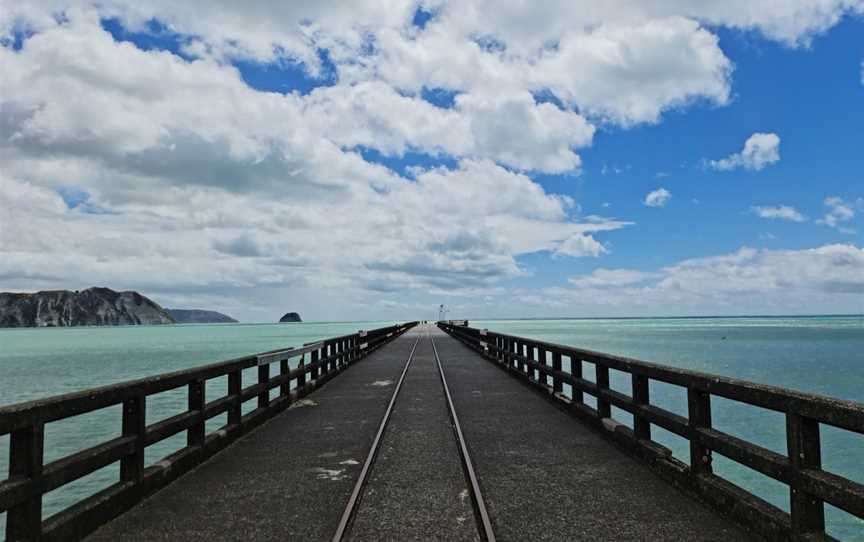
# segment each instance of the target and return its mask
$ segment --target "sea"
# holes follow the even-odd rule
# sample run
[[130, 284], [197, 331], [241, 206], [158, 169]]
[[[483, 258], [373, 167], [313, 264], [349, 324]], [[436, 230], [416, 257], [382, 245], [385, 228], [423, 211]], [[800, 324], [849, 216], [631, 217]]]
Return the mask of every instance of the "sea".
[[[732, 317], [496, 320], [471, 321], [472, 326], [639, 359], [864, 403], [864, 316], [799, 316], [791, 317]], [[0, 329], [0, 406], [153, 375], [263, 351], [299, 345], [319, 339], [392, 324], [388, 321], [286, 324], [211, 324], [160, 326]], [[51, 461], [120, 435], [121, 409], [119, 405], [47, 425], [44, 461]], [[779, 413], [712, 397], [713, 427], [785, 455], [785, 418]], [[821, 430], [823, 468], [864, 485], [864, 436], [823, 425]], [[714, 453], [714, 472], [786, 511], [790, 510], [788, 487]], [[44, 518], [60, 511], [68, 505], [113, 484], [118, 478], [119, 467], [112, 465], [44, 496]], [[841, 540], [864, 542], [864, 521], [826, 504], [827, 533]], [[147, 424], [182, 412], [186, 407], [185, 388], [148, 398]], [[686, 391], [680, 387], [651, 382], [651, 403], [686, 417]], [[688, 462], [687, 441], [652, 425], [652, 439], [672, 450], [673, 456]], [[146, 465], [152, 464], [186, 444], [182, 433], [147, 449]], [[612, 371], [611, 388], [630, 394], [630, 381], [624, 374]], [[0, 436], [0, 473], [8, 472], [9, 436]], [[207, 397], [212, 398], [226, 394], [227, 378], [208, 382]], [[613, 407], [613, 417], [632, 428], [632, 416]], [[208, 432], [226, 423], [223, 415], [208, 421]], [[255, 382], [254, 368], [244, 373], [244, 383]], [[0, 514], [0, 537], [5, 531], [5, 514]], [[584, 365], [585, 378], [594, 379], [589, 364]], [[254, 400], [244, 405], [246, 412], [254, 407]]]

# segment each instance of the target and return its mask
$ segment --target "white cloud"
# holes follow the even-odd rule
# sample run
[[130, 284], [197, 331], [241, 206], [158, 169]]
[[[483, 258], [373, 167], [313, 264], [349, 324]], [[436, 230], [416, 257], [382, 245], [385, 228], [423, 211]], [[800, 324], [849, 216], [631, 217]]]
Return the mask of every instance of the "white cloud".
[[572, 149], [590, 145], [595, 128], [578, 114], [560, 109], [550, 104], [536, 104], [530, 93], [521, 92], [486, 100], [474, 95], [457, 96], [454, 109], [441, 109], [415, 97], [403, 96], [381, 81], [363, 81], [353, 84], [316, 89], [304, 103], [310, 124], [342, 147], [364, 146], [377, 149], [387, 155], [401, 155], [407, 150], [418, 150], [430, 154], [447, 154], [466, 157], [489, 158], [518, 169], [557, 173], [579, 170], [581, 159]]
[[773, 133], [757, 133], [750, 136], [745, 143], [744, 148], [741, 152], [730, 155], [726, 158], [719, 160], [710, 160], [708, 163], [712, 168], [723, 171], [741, 168], [758, 171], [779, 161], [780, 157], [779, 151], [780, 143], [780, 137]]
[[[560, 2], [540, 10], [526, 4], [475, 1], [423, 4], [437, 13], [423, 31], [410, 24], [417, 3], [356, 1], [350, 10], [335, 2], [201, 3], [49, 0], [0, 1], [0, 71], [4, 76], [0, 101], [0, 252], [0, 277], [5, 290], [100, 285], [144, 290], [170, 306], [222, 304], [242, 318], [267, 320], [288, 302], [316, 307], [319, 317], [368, 316], [366, 308], [381, 301], [380, 293], [499, 295], [497, 281], [526, 274], [517, 257], [530, 253], [597, 257], [610, 250], [604, 236], [629, 224], [622, 220], [580, 218], [573, 199], [548, 192], [529, 177], [530, 172], [579, 173], [581, 149], [592, 145], [596, 126], [610, 122], [623, 127], [660, 121], [665, 112], [699, 102], [721, 105], [728, 103], [733, 65], [720, 48], [714, 26], [754, 29], [789, 45], [802, 45], [861, 4], [829, 0], [814, 5], [800, 2], [646, 2], [594, 3]], [[308, 94], [261, 92], [247, 86], [232, 59], [291, 64], [295, 62], [330, 84]], [[114, 41], [100, 26], [99, 17], [116, 17], [128, 30], [149, 33], [152, 20], [160, 21], [194, 60]], [[411, 169], [410, 178], [363, 158], [358, 146], [396, 157], [413, 151], [444, 159], [451, 168]], [[455, 95], [452, 108], [435, 107], [421, 98], [421, 91], [437, 87]], [[70, 210], [57, 193], [60, 186], [87, 193], [88, 202]], [[8, 40], [22, 29], [33, 32], [16, 51]]]
[[588, 256], [593, 257], [597, 257], [609, 251], [593, 237], [580, 233], [578, 233], [566, 239], [560, 243], [555, 251], [556, 254], [567, 256], [580, 257]]
[[578, 276], [569, 278], [568, 281], [572, 286], [579, 288], [594, 288], [613, 287], [629, 285], [640, 283], [657, 277], [658, 273], [653, 273], [627, 269], [615, 269], [597, 268], [589, 275]]
[[786, 220], [796, 222], [803, 222], [807, 220], [806, 217], [793, 207], [784, 205], [780, 205], [775, 207], [755, 206], [751, 207], [751, 211], [756, 214], [761, 218]]
[[663, 207], [668, 203], [672, 196], [671, 192], [666, 189], [661, 187], [647, 194], [643, 200], [643, 204], [650, 207]]
[[[716, 37], [693, 21], [678, 17], [649, 20], [612, 21], [583, 27], [573, 24], [566, 29], [556, 24], [531, 36], [509, 35], [505, 27], [489, 28], [485, 16], [478, 19], [470, 4], [450, 3], [423, 32], [388, 29], [379, 33], [376, 43], [378, 54], [364, 63], [348, 66], [341, 72], [348, 79], [379, 77], [403, 91], [418, 92], [422, 87], [451, 89], [483, 98], [520, 91], [549, 91], [568, 108], [577, 108], [591, 118], [614, 122], [625, 126], [643, 122], [656, 122], [664, 111], [701, 99], [724, 105], [728, 101], [731, 63], [719, 48]], [[476, 42], [478, 35], [501, 39], [504, 49], [487, 49]], [[545, 10], [531, 10], [526, 16]]]
[[556, 287], [539, 290], [522, 290], [515, 296], [517, 301], [532, 307], [542, 307], [546, 314], [571, 315], [579, 314], [630, 315], [753, 314], [829, 313], [836, 312], [860, 313], [864, 291], [864, 248], [849, 244], [835, 244], [800, 250], [758, 250], [746, 247], [728, 254], [690, 259], [653, 271], [626, 269], [599, 269], [589, 275], [577, 276], [570, 279], [570, 287]]
[[844, 233], [855, 233], [854, 229], [842, 225], [851, 221], [856, 215], [856, 211], [864, 209], [864, 199], [860, 198], [855, 201], [848, 201], [836, 196], [825, 198], [824, 204], [827, 208], [826, 214], [817, 223], [826, 225], [830, 227], [835, 228]]
[[489, 156], [500, 162], [524, 170], [538, 170], [551, 173], [560, 173], [578, 169], [581, 161], [571, 148], [590, 145], [595, 130], [582, 116], [547, 103], [536, 104], [529, 92], [518, 92], [511, 95], [501, 96], [465, 94], [456, 97], [456, 109], [470, 118], [470, 132], [473, 137], [474, 152], [482, 156]]
[[[20, 52], [0, 47], [4, 86], [2, 109], [0, 233], [0, 274], [5, 289], [27, 290], [100, 284], [142, 290], [169, 305], [231, 303], [240, 318], [270, 319], [252, 311], [306, 295], [325, 318], [328, 310], [362, 310], [370, 291], [438, 288], [467, 291], [525, 273], [514, 260], [519, 254], [544, 251], [575, 254], [574, 238], [582, 239], [584, 251], [597, 253], [593, 234], [623, 227], [625, 222], [576, 223], [573, 199], [548, 193], [527, 176], [506, 170], [484, 156], [488, 154], [522, 168], [567, 167], [577, 158], [568, 147], [590, 143], [592, 128], [572, 113], [544, 110], [517, 119], [529, 129], [517, 147], [540, 148], [536, 156], [474, 137], [476, 122], [459, 109], [443, 110], [372, 83], [320, 89], [305, 97], [253, 91], [242, 81], [236, 69], [208, 58], [188, 62], [166, 52], [137, 50], [132, 44], [115, 42], [84, 11], [29, 38]], [[345, 148], [370, 144], [395, 155], [409, 147], [466, 157], [454, 169], [417, 170], [411, 181]], [[69, 210], [56, 191], [63, 185], [89, 193], [90, 205]], [[336, 287], [346, 294], [327, 308], [327, 293]], [[548, 125], [553, 135], [545, 139], [538, 126]], [[87, 214], [86, 209], [106, 209], [110, 214]]]

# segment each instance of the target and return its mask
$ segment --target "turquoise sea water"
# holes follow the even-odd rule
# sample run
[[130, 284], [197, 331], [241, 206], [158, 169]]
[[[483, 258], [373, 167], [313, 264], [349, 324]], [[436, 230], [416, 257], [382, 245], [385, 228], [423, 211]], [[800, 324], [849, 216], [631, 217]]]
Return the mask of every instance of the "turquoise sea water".
[[[0, 406], [129, 380], [196, 366], [268, 350], [301, 345], [318, 339], [336, 336], [393, 324], [389, 321], [286, 324], [240, 324], [0, 329]], [[51, 461], [113, 438], [120, 436], [121, 407], [115, 406], [46, 425], [45, 462]], [[119, 478], [119, 465], [115, 464], [45, 495], [43, 503], [46, 518], [73, 503], [111, 485]], [[147, 424], [184, 412], [187, 407], [186, 389], [182, 388], [150, 397], [147, 401]], [[186, 445], [183, 433], [147, 448], [145, 464], [150, 465]], [[206, 396], [208, 401], [227, 394], [227, 377], [208, 381]], [[8, 473], [8, 435], [0, 437], [0, 480]], [[224, 414], [207, 421], [208, 432], [228, 423]], [[243, 371], [244, 387], [257, 381], [256, 368]], [[5, 532], [5, 512], [0, 517], [0, 539]], [[248, 401], [244, 406], [244, 413], [254, 409], [255, 401]]]
[[[650, 361], [864, 402], [864, 317], [799, 317], [785, 318], [580, 319], [471, 321], [472, 326], [644, 359]], [[297, 345], [322, 338], [391, 324], [387, 322], [353, 322], [345, 323], [180, 325], [91, 328], [0, 329], [0, 406], [161, 373], [261, 351]], [[120, 435], [120, 407], [113, 407], [52, 424], [46, 429], [46, 462]], [[785, 420], [779, 414], [714, 398], [712, 404], [716, 428], [785, 454]], [[824, 468], [864, 484], [864, 437], [822, 426]], [[715, 455], [714, 471], [788, 511], [788, 490], [783, 485]], [[103, 470], [45, 495], [45, 517], [113, 483], [118, 475], [116, 467]], [[148, 399], [148, 424], [181, 412], [186, 409], [186, 391], [182, 389]], [[864, 522], [828, 506], [829, 533], [843, 540], [864, 541]], [[686, 399], [683, 389], [652, 383], [651, 400], [658, 405], [686, 416]], [[653, 439], [671, 448], [676, 456], [687, 462], [685, 441], [653, 426]], [[186, 444], [182, 434], [148, 449], [148, 465]], [[207, 385], [208, 400], [224, 395], [228, 385], [223, 377]], [[0, 437], [0, 472], [7, 472], [8, 436]], [[629, 394], [629, 380], [613, 371], [611, 386]], [[612, 414], [623, 423], [631, 424], [630, 415], [616, 409]], [[208, 422], [208, 431], [225, 423], [224, 415]], [[244, 375], [244, 383], [255, 382], [254, 368]], [[0, 530], [5, 522], [5, 514], [0, 515]]]
[[[795, 389], [864, 403], [864, 317], [694, 318], [471, 321], [471, 326], [631, 357], [678, 367]], [[782, 454], [786, 453], [785, 418], [781, 414], [712, 396], [712, 421], [715, 428]], [[864, 484], [864, 436], [822, 425], [823, 468]], [[788, 512], [789, 508], [789, 487], [733, 462], [715, 453], [713, 464], [716, 473]], [[827, 531], [841, 540], [864, 541], [864, 521], [826, 504]], [[651, 382], [651, 403], [687, 417], [686, 392], [683, 388]], [[689, 448], [685, 439], [652, 425], [652, 439], [671, 449], [675, 457], [689, 464]], [[610, 386], [629, 395], [631, 391], [631, 380], [621, 372], [611, 371]], [[632, 415], [613, 407], [613, 417], [632, 428]], [[584, 363], [585, 377], [593, 381], [593, 366]], [[586, 403], [597, 406], [587, 394]]]

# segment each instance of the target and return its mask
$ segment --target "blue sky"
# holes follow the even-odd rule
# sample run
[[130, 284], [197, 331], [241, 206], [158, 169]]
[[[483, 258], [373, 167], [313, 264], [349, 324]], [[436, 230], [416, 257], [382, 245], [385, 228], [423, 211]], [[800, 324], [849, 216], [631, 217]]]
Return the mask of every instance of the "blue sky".
[[[734, 251], [743, 244], [753, 247], [800, 249], [824, 243], [861, 243], [861, 228], [850, 234], [811, 222], [766, 221], [750, 211], [750, 206], [792, 205], [814, 220], [825, 214], [824, 198], [834, 195], [855, 201], [864, 190], [864, 93], [859, 62], [864, 54], [864, 20], [850, 18], [813, 42], [811, 49], [792, 49], [750, 33], [738, 31], [719, 31], [721, 48], [736, 65], [732, 81], [733, 102], [725, 106], [699, 105], [667, 115], [661, 123], [627, 130], [610, 129], [597, 135], [593, 149], [583, 152], [584, 172], [578, 180], [566, 176], [536, 177], [551, 190], [572, 194], [588, 214], [611, 214], [636, 222], [640, 227], [623, 229], [614, 233], [614, 251], [604, 258], [605, 266], [650, 269], [684, 259]], [[718, 171], [702, 167], [700, 158], [721, 157], [740, 149], [742, 141], [755, 131], [777, 132], [782, 138], [780, 163], [760, 171]], [[524, 261], [552, 284], [562, 271], [572, 273], [575, 267], [590, 273], [596, 261], [571, 262], [527, 256]], [[674, 196], [663, 209], [643, 206], [641, 196], [660, 186], [666, 187]], [[669, 239], [662, 247], [644, 242], [646, 236]]]
[[[326, 4], [261, 5], [248, 12], [201, 13], [158, 2], [143, 7], [119, 1], [12, 7], [0, 21], [0, 64], [9, 75], [1, 106], [4, 211], [0, 232], [0, 289], [28, 290], [102, 285], [140, 290], [165, 305], [221, 309], [244, 320], [266, 321], [290, 308], [320, 319], [411, 316], [441, 302], [467, 317], [819, 313], [864, 313], [864, 189], [861, 129], [864, 124], [864, 3], [790, 1], [788, 6], [684, 3], [607, 7], [590, 14], [567, 2], [528, 12], [507, 2], [485, 19], [482, 3], [394, 2], [388, 6], [360, 3], [350, 15]], [[47, 272], [43, 257], [64, 263], [64, 272]], [[21, 222], [40, 226], [21, 232]]]

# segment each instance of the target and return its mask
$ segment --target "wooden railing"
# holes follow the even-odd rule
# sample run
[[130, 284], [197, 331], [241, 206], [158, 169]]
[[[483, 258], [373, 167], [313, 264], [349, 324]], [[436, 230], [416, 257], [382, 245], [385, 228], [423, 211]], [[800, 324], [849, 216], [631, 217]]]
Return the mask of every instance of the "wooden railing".
[[[0, 482], [0, 513], [7, 512], [6, 540], [34, 540], [79, 539], [222, 449], [243, 434], [317, 388], [344, 368], [413, 327], [413, 322], [328, 339], [295, 348], [272, 351], [142, 379], [0, 408], [0, 436], [9, 434], [9, 479]], [[44, 436], [46, 424], [122, 403], [122, 433], [119, 437], [43, 465]], [[120, 465], [119, 481], [101, 492], [80, 501], [44, 521], [42, 517], [42, 495], [118, 461]], [[146, 421], [147, 397], [184, 387], [188, 389], [188, 411], [147, 426]], [[181, 432], [187, 432], [187, 445], [155, 464], [145, 468], [145, 448]], [[228, 395], [208, 402], [205, 397], [206, 381], [226, 376], [228, 383]], [[212, 433], [205, 433], [205, 421], [227, 412], [227, 424]], [[243, 388], [243, 370], [257, 366], [257, 382]], [[243, 415], [242, 404], [257, 398], [257, 408]], [[279, 362], [279, 374], [271, 376], [270, 365]], [[299, 366], [289, 369], [289, 359], [300, 357]], [[279, 387], [278, 397], [271, 399], [271, 390]]]
[[[696, 495], [769, 540], [833, 540], [825, 531], [824, 503], [828, 503], [859, 518], [864, 518], [864, 485], [821, 469], [820, 423], [864, 435], [864, 404], [802, 393], [792, 390], [664, 366], [632, 359], [473, 328], [451, 322], [439, 322], [439, 327], [479, 353], [546, 392], [551, 399], [595, 426], [646, 461], [662, 475], [680, 487]], [[787, 453], [781, 454], [712, 428], [711, 403], [712, 395], [782, 413], [786, 419]], [[788, 485], [790, 490], [790, 513], [785, 512], [715, 474], [712, 468], [712, 451], [731, 460]], [[688, 415], [684, 417], [651, 404], [648, 385], [651, 380], [686, 388]], [[651, 425], [657, 425], [689, 441], [689, 465], [672, 458], [670, 450], [651, 440]], [[630, 375], [632, 390], [630, 396], [610, 388], [610, 369]], [[612, 418], [612, 405], [633, 415], [633, 429]], [[582, 361], [595, 366], [595, 381], [589, 381], [582, 376]], [[584, 403], [584, 393], [596, 398], [596, 409]], [[572, 387], [571, 398], [562, 394], [564, 383]], [[569, 361], [570, 371], [561, 370], [565, 361]]]

